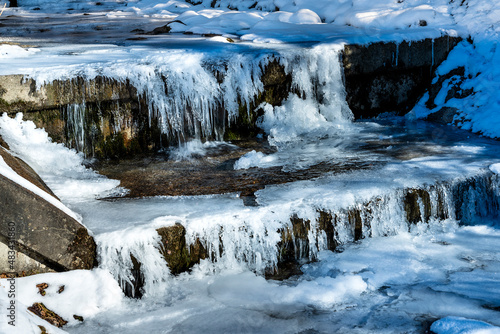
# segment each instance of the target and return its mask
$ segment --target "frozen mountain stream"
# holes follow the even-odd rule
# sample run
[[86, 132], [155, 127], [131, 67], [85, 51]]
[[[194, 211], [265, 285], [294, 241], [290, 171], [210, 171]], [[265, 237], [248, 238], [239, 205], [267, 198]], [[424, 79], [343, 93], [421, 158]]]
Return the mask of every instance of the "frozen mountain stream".
[[[500, 146], [496, 142], [444, 127], [398, 119], [348, 124], [349, 129], [360, 135], [343, 142], [339, 155], [335, 150], [335, 136], [303, 134], [298, 141], [281, 148], [272, 159], [252, 158], [255, 164], [272, 162], [294, 170], [307, 169], [309, 159], [316, 163], [327, 160], [358, 156], [376, 163], [368, 168], [341, 172], [327, 171], [317, 178], [267, 187], [255, 193], [258, 206], [246, 207], [237, 194], [178, 197], [161, 197], [107, 201], [95, 200], [96, 196], [108, 196], [118, 184], [114, 181], [106, 179], [81, 166], [81, 157], [61, 146], [49, 142], [43, 130], [35, 129], [31, 123], [2, 116], [2, 135], [19, 155], [33, 164], [66, 205], [82, 216], [83, 223], [93, 231], [99, 247], [100, 267], [92, 271], [40, 275], [19, 279], [20, 301], [27, 305], [38, 299], [35, 285], [44, 280], [52, 286], [66, 285], [66, 296], [50, 289], [41, 302], [71, 322], [63, 329], [70, 333], [135, 333], [145, 331], [156, 333], [232, 332], [277, 333], [421, 333], [435, 320], [449, 316], [466, 318], [445, 318], [446, 324], [488, 326], [477, 321], [484, 321], [498, 326], [500, 256], [499, 251], [500, 233], [497, 212], [499, 198], [498, 177], [488, 169], [496, 170]], [[293, 214], [311, 221], [309, 258], [316, 260], [301, 267], [303, 274], [281, 281], [265, 280], [262, 276], [265, 267], [277, 262], [278, 229], [286, 225]], [[159, 240], [155, 228], [182, 223], [186, 228], [188, 243], [199, 238], [216, 253], [222, 241], [224, 251], [216, 255], [216, 262], [204, 259], [189, 272], [172, 277], [157, 248]], [[432, 218], [409, 225], [401, 197], [403, 188], [421, 188], [438, 184], [431, 196], [445, 196], [447, 220], [436, 218], [437, 203], [432, 204]], [[144, 297], [138, 300], [124, 297], [116, 279], [127, 277], [130, 266], [127, 254], [133, 254], [143, 265], [146, 283]], [[362, 204], [374, 198], [380, 198], [377, 205], [370, 207], [371, 215], [366, 215], [363, 235], [372, 237], [352, 242], [354, 232], [341, 214], [343, 208], [363, 208]], [[335, 238], [342, 246], [335, 252], [326, 250], [326, 235], [314, 228], [319, 209], [339, 213]], [[477, 186], [463, 188], [465, 200], [458, 212], [453, 199], [453, 185], [470, 177]], [[73, 314], [84, 315], [83, 325], [72, 319]], [[26, 315], [25, 326], [41, 321]], [[53, 164], [64, 156], [68, 164]]]
[[[116, 180], [95, 173], [81, 154], [53, 142], [44, 130], [18, 116], [0, 116], [0, 134], [13, 152], [31, 165], [68, 208], [75, 212], [97, 241], [99, 266], [93, 270], [43, 274], [18, 279], [19, 333], [39, 333], [39, 324], [52, 333], [423, 333], [431, 327], [434, 333], [500, 333], [500, 316], [500, 146], [499, 142], [448, 127], [388, 115], [371, 121], [354, 121], [346, 102], [338, 53], [343, 43], [440, 37], [445, 29], [432, 26], [396, 34], [392, 27], [377, 31], [377, 36], [367, 34], [369, 30], [343, 25], [334, 31], [319, 23], [303, 38], [300, 24], [289, 35], [260, 26], [242, 36], [241, 31], [213, 37], [175, 35], [141, 38], [124, 29], [134, 22], [144, 32], [154, 29], [165, 15], [138, 19], [130, 11], [79, 15], [77, 25], [72, 14], [54, 15], [51, 30], [45, 30], [43, 14], [19, 11], [16, 23], [1, 27], [14, 41], [29, 46], [1, 45], [0, 53], [10, 62], [0, 64], [0, 75], [23, 73], [37, 81], [37, 89], [50, 82], [78, 77], [88, 80], [101, 76], [120, 82], [130, 81], [147, 101], [150, 120], [157, 116], [162, 133], [181, 144], [163, 152], [151, 169], [139, 164], [133, 167], [153, 175], [169, 174], [172, 184], [195, 188], [206, 178], [211, 180], [201, 195], [136, 197]], [[251, 145], [223, 141], [225, 126], [237, 117], [240, 102], [249, 105], [253, 97], [262, 92], [261, 69], [270, 62], [268, 52], [292, 77], [293, 91], [281, 106], [262, 105], [263, 113], [258, 122], [261, 133]], [[160, 251], [161, 238], [156, 229], [182, 224], [188, 246], [200, 243], [209, 254], [187, 272], [173, 275]], [[280, 281], [264, 278], [279, 265], [285, 231], [292, 233], [293, 252], [302, 272]], [[70, 322], [60, 330], [24, 310], [35, 302], [41, 302]], [[123, 289], [134, 280], [132, 257], [139, 262], [143, 283], [140, 300], [124, 296]], [[85, 103], [71, 105], [75, 142], [83, 144]], [[36, 283], [49, 283], [45, 297], [37, 293]], [[219, 104], [226, 108], [220, 125], [215, 121]], [[296, 221], [305, 226], [298, 240]], [[224, 81], [213, 77], [214, 70], [223, 73]], [[316, 37], [330, 42], [316, 46]], [[108, 27], [104, 14], [115, 20]], [[158, 189], [170, 182], [160, 179]], [[106, 175], [121, 174], [108, 168]], [[199, 29], [197, 20], [189, 29]], [[85, 318], [81, 324], [73, 315]], [[64, 284], [64, 294], [56, 292]]]

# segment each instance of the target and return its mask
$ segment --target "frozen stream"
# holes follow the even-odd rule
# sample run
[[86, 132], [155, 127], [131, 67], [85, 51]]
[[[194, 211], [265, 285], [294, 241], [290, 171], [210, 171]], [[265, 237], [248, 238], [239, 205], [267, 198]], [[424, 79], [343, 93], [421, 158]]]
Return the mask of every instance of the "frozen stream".
[[[458, 2], [440, 1], [433, 5], [418, 1], [398, 1], [388, 5], [378, 1], [339, 2], [331, 8], [322, 2], [280, 1], [281, 12], [266, 11], [266, 1], [257, 1], [262, 10], [242, 4], [238, 11], [178, 1], [106, 1], [101, 4], [50, 0], [48, 10], [36, 0], [27, 0], [17, 9], [8, 8], [1, 18], [0, 75], [26, 74], [39, 84], [79, 77], [89, 80], [101, 75], [124, 83], [128, 79], [147, 100], [150, 115], [160, 118], [163, 132], [184, 139], [186, 105], [193, 106], [195, 120], [201, 132], [176, 153], [182, 159], [203, 154], [223, 143], [200, 144], [203, 137], [223, 138], [223, 133], [212, 123], [217, 105], [224, 104], [228, 122], [237, 116], [239, 99], [248, 103], [264, 89], [259, 79], [271, 53], [292, 77], [294, 91], [280, 107], [262, 106], [265, 112], [259, 123], [275, 152], [248, 152], [234, 163], [235, 173], [258, 172], [271, 167], [289, 173], [306, 173], [319, 165], [329, 165], [314, 176], [280, 184], [269, 184], [254, 193], [254, 206], [247, 206], [237, 192], [216, 195], [99, 200], [108, 197], [120, 197], [126, 193], [116, 180], [108, 179], [85, 167], [83, 156], [51, 141], [46, 133], [21, 117], [0, 116], [0, 134], [13, 152], [31, 165], [63, 202], [93, 234], [98, 246], [99, 267], [92, 270], [38, 275], [17, 279], [18, 326], [13, 333], [41, 333], [41, 326], [54, 333], [424, 333], [434, 321], [434, 333], [500, 333], [500, 164], [500, 143], [468, 133], [401, 118], [354, 123], [346, 104], [338, 53], [345, 43], [369, 43], [375, 41], [414, 41], [447, 35], [458, 36], [495, 28], [496, 4], [470, 1], [471, 15]], [[498, 102], [497, 65], [481, 59], [496, 56], [496, 34], [473, 52], [463, 45], [446, 64], [452, 70], [464, 62], [489, 79], [475, 83], [479, 104], [461, 109], [478, 113], [496, 133]], [[177, 224], [184, 226], [188, 245], [199, 239], [212, 255], [188, 271], [174, 277], [159, 251], [160, 239], [156, 229]], [[278, 263], [279, 230], [289, 228], [291, 216], [310, 222], [306, 247], [300, 248], [303, 274], [282, 281], [266, 280], [263, 274]], [[420, 197], [417, 203], [420, 221], [409, 224], [404, 199], [406, 189], [423, 189], [430, 195], [430, 219], [425, 223], [425, 205]], [[133, 279], [131, 253], [140, 263], [144, 281], [142, 300], [125, 297], [121, 288]], [[69, 322], [60, 330], [25, 310], [35, 302], [42, 302]], [[329, 251], [326, 232], [318, 228], [320, 211], [335, 215], [336, 252]], [[362, 239], [358, 240], [347, 210], [360, 210]], [[173, 34], [148, 35], [154, 29], [170, 21]], [[6, 280], [0, 280], [0, 298], [7, 301]], [[49, 283], [45, 297], [38, 294], [38, 283]], [[225, 73], [222, 85], [213, 75], [215, 69]], [[354, 168], [329, 168], [349, 162]], [[12, 333], [2, 320], [0, 332]], [[0, 316], [5, 319], [6, 307], [0, 307]], [[494, 111], [484, 117], [478, 110]], [[85, 318], [81, 324], [73, 315]]]
[[[495, 215], [469, 220], [471, 226], [459, 224], [453, 217], [444, 221], [433, 219], [428, 223], [419, 223], [408, 230], [401, 204], [397, 201], [398, 189], [461, 179], [495, 170], [500, 148], [497, 142], [450, 129], [399, 120], [374, 123], [352, 123], [351, 128], [365, 131], [366, 152], [383, 163], [367, 170], [325, 174], [320, 178], [267, 187], [255, 193], [258, 207], [245, 207], [237, 194], [100, 201], [95, 198], [119, 191], [116, 181], [106, 179], [82, 167], [82, 158], [66, 148], [49, 142], [44, 131], [34, 128], [31, 123], [2, 116], [2, 135], [14, 151], [32, 164], [68, 206], [82, 216], [84, 224], [94, 232], [100, 252], [100, 269], [33, 276], [18, 280], [21, 303], [28, 305], [39, 300], [71, 322], [63, 330], [72, 333], [135, 333], [145, 331], [153, 333], [238, 332], [267, 333], [420, 333], [437, 319], [452, 316], [476, 319], [446, 318], [442, 323], [477, 328], [489, 325], [476, 322], [482, 321], [499, 326], [500, 223]], [[303, 275], [293, 277], [282, 282], [266, 280], [259, 274], [265, 265], [276, 261], [277, 229], [287, 223], [292, 213], [314, 222], [318, 209], [337, 210], [355, 205], [381, 195], [386, 203], [371, 224], [371, 238], [352, 243], [349, 230], [339, 229], [338, 239], [345, 242], [337, 254], [320, 248], [311, 251], [318, 262], [302, 265]], [[215, 264], [205, 259], [190, 272], [172, 277], [156, 248], [158, 239], [154, 229], [180, 222], [186, 227], [188, 241], [197, 236], [202, 236], [209, 246], [223, 240], [225, 251]], [[125, 254], [133, 253], [143, 264], [146, 278], [145, 295], [140, 301], [124, 297], [115, 278], [127, 276], [127, 260]], [[280, 148], [280, 158], [300, 155], [296, 148], [329, 139], [308, 138], [309, 134], [298, 136], [299, 141]], [[44, 298], [37, 294], [35, 285], [43, 281], [51, 286]], [[28, 328], [41, 321], [26, 313], [22, 323]], [[495, 197], [491, 200], [498, 203], [498, 177], [493, 176]], [[66, 285], [65, 293], [58, 295], [55, 289], [61, 284]], [[73, 314], [84, 315], [83, 325], [72, 318]], [[54, 164], [64, 154], [67, 165]], [[331, 159], [322, 149], [319, 154]], [[470, 192], [469, 197], [483, 195]], [[400, 154], [387, 154], [392, 149]], [[499, 330], [491, 326], [492, 334]]]

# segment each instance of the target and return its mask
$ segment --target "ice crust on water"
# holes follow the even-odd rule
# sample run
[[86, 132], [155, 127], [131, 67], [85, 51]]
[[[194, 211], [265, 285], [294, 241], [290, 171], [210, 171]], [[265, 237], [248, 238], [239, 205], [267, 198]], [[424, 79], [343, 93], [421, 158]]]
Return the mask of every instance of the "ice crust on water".
[[[401, 188], [405, 184], [402, 179], [390, 185], [389, 179], [393, 178], [394, 170], [390, 167], [381, 171], [379, 183], [363, 178], [364, 173], [346, 176], [346, 180], [338, 179], [302, 182], [262, 190], [257, 193], [257, 200], [263, 206], [256, 208], [244, 207], [234, 199], [227, 198], [229, 205], [214, 206], [210, 201], [206, 205], [202, 202], [183, 214], [178, 214], [165, 203], [170, 215], [157, 217], [150, 223], [129, 231], [117, 231], [99, 235], [100, 253], [106, 255], [106, 263], [102, 265], [117, 277], [130, 277], [131, 264], [129, 254], [137, 255], [146, 273], [146, 294], [154, 295], [165, 276], [157, 276], [158, 271], [165, 273], [165, 263], [158, 258], [158, 237], [153, 228], [181, 223], [186, 229], [187, 244], [193, 244], [199, 239], [210, 255], [211, 261], [206, 261], [196, 270], [207, 275], [235, 270], [250, 270], [263, 274], [266, 268], [271, 268], [277, 264], [279, 252], [277, 246], [281, 239], [280, 229], [293, 229], [289, 218], [293, 216], [311, 222], [308, 234], [309, 245], [308, 250], [297, 244], [300, 257], [311, 260], [317, 259], [320, 252], [326, 249], [326, 235], [318, 228], [319, 209], [336, 215], [336, 230], [335, 239], [341, 244], [346, 244], [354, 240], [354, 231], [348, 213], [344, 208], [359, 208], [364, 234], [374, 237], [403, 234], [408, 231], [407, 215], [403, 201], [405, 194]], [[440, 208], [450, 219], [455, 219], [457, 210], [461, 210], [463, 222], [476, 223], [476, 216], [487, 216], [492, 208], [500, 205], [500, 194], [497, 177], [492, 179], [496, 188], [491, 202], [477, 204], [476, 198], [487, 196], [479, 190], [470, 190], [464, 194], [464, 203], [458, 209], [453, 201], [453, 182], [428, 190], [432, 200], [431, 215], [438, 217], [437, 197], [442, 198], [444, 207]], [[457, 161], [456, 172], [447, 176], [456, 183], [463, 171], [463, 161]], [[436, 176], [415, 171], [412, 177], [433, 180]], [[477, 184], [487, 188], [489, 174], [485, 174], [484, 182], [477, 179]], [[185, 204], [196, 203], [197, 198], [192, 198]], [[425, 216], [424, 207], [420, 207], [421, 218]], [[478, 169], [471, 167], [470, 173], [478, 173]], [[370, 201], [366, 209], [362, 203]], [[380, 184], [386, 184], [385, 191]], [[366, 187], [371, 182], [374, 187]], [[166, 279], [169, 285], [173, 280]], [[151, 258], [151, 252], [157, 253]], [[149, 255], [145, 257], [146, 249]]]
[[[97, 326], [104, 321], [114, 330], [133, 333], [140, 327], [156, 331], [166, 329], [197, 330], [200, 323], [213, 330], [227, 328], [228, 321], [252, 332], [279, 332], [311, 328], [331, 330], [332, 322], [320, 314], [332, 315], [333, 308], [340, 317], [337, 330], [351, 326], [347, 318], [357, 323], [368, 314], [370, 320], [365, 326], [367, 332], [377, 332], [376, 328], [382, 328], [385, 334], [390, 327], [396, 332], [417, 326], [411, 314], [427, 313], [442, 316], [453, 314], [488, 322], [496, 311], [484, 310], [472, 299], [458, 296], [454, 293], [495, 303], [496, 284], [488, 284], [500, 261], [494, 253], [498, 230], [491, 227], [458, 228], [453, 218], [456, 207], [452, 199], [452, 183], [430, 191], [431, 198], [445, 197], [444, 206], [451, 221], [416, 225], [409, 234], [402, 200], [402, 187], [418, 187], [442, 179], [450, 181], [476, 174], [483, 168], [499, 160], [485, 156], [486, 146], [480, 150], [480, 143], [470, 143], [452, 148], [452, 154], [391, 164], [378, 170], [375, 179], [372, 171], [362, 171], [267, 188], [256, 193], [260, 208], [245, 207], [237, 196], [218, 196], [146, 199], [99, 203], [87, 191], [79, 198], [62, 193], [62, 201], [68, 201], [95, 233], [99, 249], [100, 267], [122, 283], [131, 280], [131, 254], [139, 260], [145, 277], [145, 299], [139, 303], [122, 299], [116, 295], [112, 298], [120, 305], [115, 312], [103, 306], [104, 314], [90, 314], [86, 324], [67, 328], [70, 333], [101, 331]], [[266, 268], [276, 264], [278, 257], [276, 245], [281, 239], [279, 229], [290, 227], [290, 219], [292, 215], [310, 221], [309, 250], [298, 245], [302, 257], [320, 261], [303, 267], [305, 276], [282, 284], [266, 281], [250, 271], [262, 274]], [[185, 225], [188, 244], [193, 244], [198, 237], [216, 261], [205, 260], [190, 273], [172, 278], [159, 252], [159, 238], [154, 229], [176, 223]], [[52, 154], [66, 154], [81, 158], [78, 154], [49, 141], [31, 123], [3, 116], [2, 134], [14, 149], [21, 151], [32, 142], [47, 150], [45, 155], [38, 156], [36, 151], [24, 151], [41, 168], [51, 168]], [[336, 240], [345, 245], [344, 253], [336, 254], [324, 250], [326, 246], [325, 236], [318, 228], [318, 208], [338, 214]], [[374, 238], [349, 247], [355, 235], [344, 208], [358, 208], [374, 196], [381, 196], [379, 201], [373, 201], [360, 217], [364, 220], [370, 219], [371, 227], [363, 227], [363, 233]], [[463, 211], [485, 215], [489, 209], [475, 198], [485, 198], [484, 194], [473, 189], [463, 194], [470, 200], [464, 202]], [[387, 312], [400, 314], [402, 320], [389, 324], [381, 323], [379, 313], [374, 313], [376, 302], [387, 306]], [[86, 175], [90, 171], [69, 166], [62, 170], [41, 175], [66, 174]], [[396, 304], [389, 304], [385, 295], [378, 292], [385, 285], [389, 286], [389, 295], [398, 297]], [[474, 270], [475, 276], [466, 277], [472, 284], [463, 284], [463, 266]], [[495, 187], [497, 203], [500, 195], [497, 178], [492, 180]], [[439, 297], [443, 302], [433, 307], [426, 303]], [[486, 271], [475, 268], [477, 260], [487, 265]], [[65, 312], [58, 303], [54, 301], [53, 308], [56, 312]], [[436, 201], [432, 201], [432, 215], [437, 215]], [[95, 175], [80, 180], [93, 184]], [[268, 314], [279, 314], [282, 320], [273, 320]], [[311, 309], [321, 311], [318, 316], [307, 312]], [[464, 257], [473, 257], [472, 263], [460, 260]], [[491, 242], [485, 242], [484, 235], [491, 236]], [[82, 305], [92, 304], [90, 300], [84, 299]], [[437, 292], [429, 295], [428, 286]], [[453, 284], [446, 284], [446, 277], [452, 280]], [[465, 305], [457, 310], [456, 304]], [[64, 184], [64, 177], [58, 181]]]
[[[280, 240], [279, 228], [291, 227], [289, 218], [294, 215], [312, 223], [308, 238], [311, 246], [307, 252], [302, 248], [302, 256], [309, 259], [320, 258], [326, 244], [325, 237], [317, 228], [318, 208], [338, 213], [337, 240], [343, 244], [353, 240], [353, 232], [346, 213], [342, 213], [341, 208], [355, 207], [375, 196], [382, 196], [381, 201], [372, 202], [371, 216], [362, 215], [362, 219], [371, 219], [371, 228], [362, 232], [374, 236], [399, 235], [407, 233], [406, 215], [401, 200], [403, 193], [395, 188], [418, 187], [425, 183], [432, 183], [441, 178], [451, 180], [477, 174], [484, 165], [483, 158], [470, 161], [471, 154], [480, 156], [485, 149], [478, 149], [472, 142], [465, 146], [456, 146], [454, 160], [447, 156], [415, 159], [399, 164], [390, 164], [378, 171], [376, 180], [371, 172], [363, 171], [268, 188], [257, 192], [257, 200], [262, 207], [254, 208], [244, 207], [237, 197], [204, 197], [154, 199], [151, 204], [146, 200], [128, 201], [113, 203], [96, 203], [92, 197], [83, 196], [79, 199], [63, 194], [62, 199], [67, 200], [87, 219], [90, 228], [100, 230], [96, 237], [101, 258], [101, 267], [112, 272], [115, 278], [130, 282], [131, 253], [141, 262], [146, 281], [145, 291], [147, 297], [162, 296], [165, 292], [175, 288], [176, 280], [168, 274], [168, 270], [158, 251], [159, 238], [154, 229], [179, 222], [185, 226], [188, 244], [194, 243], [198, 237], [218, 262], [204, 261], [195, 270], [192, 277], [209, 279], [229, 272], [238, 274], [250, 270], [260, 273], [276, 264], [278, 255], [276, 245]], [[290, 296], [286, 305], [303, 303], [297, 301], [306, 298], [304, 304], [313, 304], [317, 307], [329, 306], [358, 298], [371, 285], [382, 284], [357, 277], [353, 268], [353, 277], [305, 282], [295, 290], [277, 290]], [[51, 166], [42, 158], [51, 159], [51, 152], [59, 154], [61, 146], [47, 141], [30, 122], [21, 121], [19, 115], [17, 119], [9, 119], [5, 116], [4, 122], [9, 125], [9, 130], [2, 133], [16, 149], [23, 151], [22, 143], [35, 143], [38, 136], [48, 153], [34, 160], [40, 166]], [[450, 186], [444, 186], [429, 192], [434, 199], [440, 190], [445, 198], [451, 199]], [[474, 196], [484, 198], [483, 194], [470, 192], [472, 207], [463, 209], [472, 214], [478, 210]], [[319, 291], [327, 291], [331, 286], [339, 288], [335, 294], [311, 294], [315, 285]], [[445, 209], [452, 219], [455, 205], [450, 201], [445, 201]], [[25, 125], [27, 130], [25, 135], [16, 137], [12, 134]], [[114, 206], [124, 219], [107, 211]], [[78, 155], [73, 151], [64, 149], [65, 154]], [[341, 294], [342, 287], [351, 287]], [[221, 241], [225, 252], [220, 252]], [[115, 226], [106, 231], [106, 225]], [[469, 161], [459, 159], [460, 154]], [[93, 182], [93, 177], [88, 177], [87, 181]], [[28, 150], [24, 154], [35, 154]], [[395, 175], [406, 175], [396, 179]], [[125, 229], [120, 223], [127, 224]], [[432, 212], [437, 210], [434, 204]]]
[[[302, 266], [304, 276], [283, 282], [267, 281], [262, 277], [239, 267], [230, 268], [215, 275], [207, 275], [203, 268], [205, 261], [190, 274], [182, 274], [170, 280], [166, 295], [160, 294], [138, 301], [115, 296], [120, 303], [113, 309], [105, 302], [100, 313], [88, 316], [83, 324], [63, 328], [70, 333], [109, 332], [135, 333], [139, 330], [147, 330], [155, 334], [166, 330], [180, 332], [215, 332], [227, 329], [229, 324], [236, 332], [271, 333], [294, 332], [314, 329], [323, 332], [349, 332], [356, 325], [358, 333], [385, 333], [418, 332], [426, 315], [445, 318], [435, 324], [432, 330], [438, 333], [451, 333], [445, 329], [453, 328], [453, 333], [484, 328], [496, 333], [498, 322], [497, 312], [483, 307], [485, 303], [498, 304], [498, 285], [484, 285], [487, 280], [494, 282], [500, 265], [497, 249], [500, 236], [498, 229], [484, 226], [459, 227], [455, 220], [433, 221], [428, 224], [418, 224], [411, 230], [383, 238], [369, 238], [359, 243], [346, 245], [342, 254], [325, 251], [318, 253], [318, 261]], [[68, 282], [64, 274], [44, 274], [18, 280], [30, 295], [23, 303], [29, 304], [35, 299], [51, 305], [56, 312], [63, 312], [54, 299], [58, 284], [66, 284], [73, 294], [77, 285]], [[46, 297], [37, 296], [35, 283], [46, 281], [53, 286]], [[79, 274], [83, 280], [89, 278], [89, 283], [105, 286], [103, 280]], [[83, 296], [80, 305], [92, 304]], [[471, 285], [464, 285], [464, 274], [471, 274], [465, 281]], [[117, 289], [116, 281], [111, 280], [115, 285], [108, 293]], [[470, 293], [482, 292], [481, 297]], [[90, 296], [94, 296], [94, 290], [90, 288]]]

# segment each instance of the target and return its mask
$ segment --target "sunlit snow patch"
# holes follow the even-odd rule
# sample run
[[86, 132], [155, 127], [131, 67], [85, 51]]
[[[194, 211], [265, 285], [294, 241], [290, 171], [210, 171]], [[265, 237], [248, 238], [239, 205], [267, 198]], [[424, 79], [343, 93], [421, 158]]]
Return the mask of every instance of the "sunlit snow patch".
[[33, 48], [24, 48], [16, 45], [12, 45], [4, 44], [0, 46], [0, 59], [18, 58], [27, 57], [28, 57], [40, 51], [39, 49]]
[[492, 172], [496, 174], [500, 174], [500, 164], [494, 164], [489, 167], [489, 168]]

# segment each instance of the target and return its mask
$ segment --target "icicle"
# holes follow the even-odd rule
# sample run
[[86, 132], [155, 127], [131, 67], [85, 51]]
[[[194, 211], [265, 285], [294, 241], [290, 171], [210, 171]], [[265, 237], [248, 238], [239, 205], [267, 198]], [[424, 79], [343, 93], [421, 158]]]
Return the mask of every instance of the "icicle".
[[86, 147], [86, 143], [85, 138], [86, 135], [85, 130], [85, 123], [86, 103], [85, 102], [78, 104], [71, 104], [66, 107], [67, 121], [67, 128], [68, 134], [70, 141], [74, 139], [74, 148], [79, 152], [84, 152]]
[[[241, 209], [230, 209], [215, 213], [193, 217], [175, 217], [175, 222], [184, 226], [187, 249], [200, 243], [207, 252], [209, 258], [197, 269], [208, 275], [226, 270], [250, 269], [261, 275], [280, 263], [280, 246], [293, 247], [292, 252], [298, 261], [310, 261], [316, 259], [319, 251], [328, 249], [326, 231], [322, 229], [328, 224], [332, 224], [335, 242], [339, 245], [370, 237], [381, 237], [425, 230], [431, 222], [434, 227], [452, 221], [457, 217], [464, 223], [472, 223], [476, 219], [498, 213], [500, 198], [498, 176], [485, 173], [472, 178], [441, 183], [416, 189], [398, 189], [364, 203], [357, 203], [347, 208], [317, 207], [314, 202], [308, 204], [286, 203], [275, 205]], [[144, 291], [147, 296], [165, 290], [171, 277], [168, 268], [160, 253], [160, 239], [155, 229], [143, 228], [135, 228], [99, 235], [98, 240], [101, 267], [107, 269], [125, 285], [133, 283], [131, 254], [140, 264], [145, 283]], [[421, 219], [417, 222], [409, 222], [408, 205], [416, 205]], [[327, 212], [332, 221], [319, 223], [320, 216], [319, 211]], [[408, 197], [409, 191], [413, 196]]]

